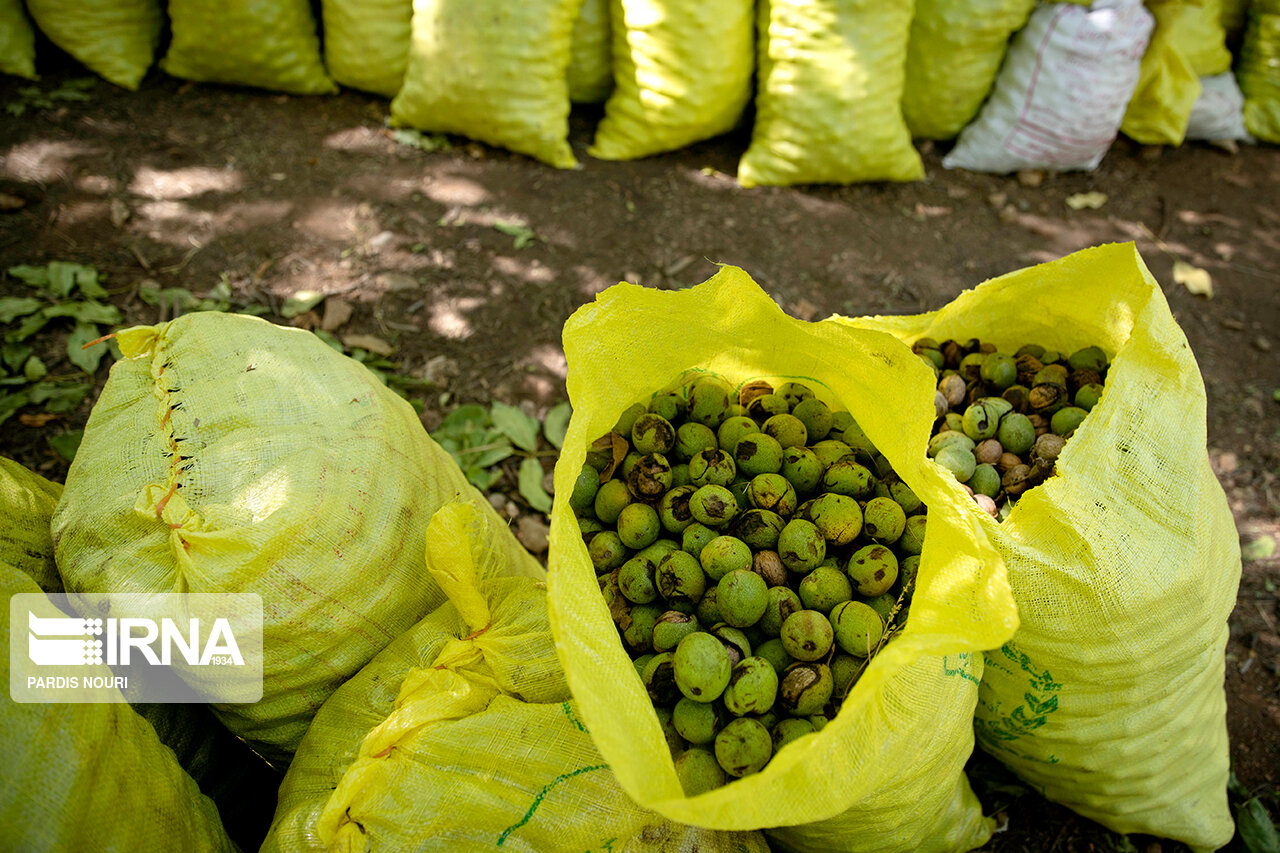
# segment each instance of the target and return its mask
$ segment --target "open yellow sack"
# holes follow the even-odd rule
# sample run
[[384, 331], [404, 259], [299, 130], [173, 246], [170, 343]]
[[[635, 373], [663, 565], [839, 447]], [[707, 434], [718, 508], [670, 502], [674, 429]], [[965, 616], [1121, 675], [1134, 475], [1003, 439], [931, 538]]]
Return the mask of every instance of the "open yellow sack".
[[550, 638], [544, 583], [528, 578], [509, 578], [501, 552], [493, 548], [485, 523], [474, 507], [457, 503], [438, 510], [426, 533], [427, 566], [450, 599], [390, 645], [325, 704], [303, 741], [280, 791], [279, 807], [263, 853], [421, 849], [426, 842], [441, 850], [692, 850], [767, 853], [759, 833], [702, 833], [671, 823], [631, 802], [619, 787], [575, 711]]
[[611, 32], [609, 0], [584, 0], [572, 29], [570, 62], [566, 72], [570, 98], [575, 103], [600, 103], [607, 99], [613, 87], [613, 76], [611, 64]]
[[1234, 832], [1227, 802], [1228, 753], [1224, 690], [1224, 650], [1240, 572], [1237, 534], [1222, 490], [1211, 470], [1206, 451], [1204, 386], [1194, 358], [1160, 290], [1132, 244], [1100, 246], [989, 281], [929, 315], [848, 319], [850, 325], [889, 332], [909, 343], [924, 335], [938, 340], [979, 338], [1010, 352], [1028, 342], [1065, 352], [1096, 344], [1113, 357], [1103, 398], [1067, 444], [1057, 463], [1057, 475], [1023, 495], [1002, 524], [979, 514], [979, 522], [1005, 561], [1022, 623], [1010, 643], [987, 654], [976, 719], [979, 743], [1046, 796], [1121, 833], [1149, 833], [1210, 850], [1228, 842]]
[[21, 0], [0, 0], [0, 73], [14, 75], [36, 80], [34, 32], [24, 12]]
[[1280, 144], [1280, 0], [1254, 0], [1249, 11], [1248, 23], [1239, 57], [1237, 76], [1241, 90], [1245, 97], [1244, 114], [1246, 127], [1249, 133], [1264, 141]]
[[55, 560], [51, 529], [51, 520], [63, 487], [40, 476], [9, 459], [0, 457], [0, 562], [16, 568], [34, 580], [44, 592], [61, 592], [63, 588]]
[[915, 0], [915, 11], [912, 19], [906, 59], [905, 83], [902, 99], [902, 113], [913, 137], [945, 140], [956, 136], [977, 114], [993, 85], [1011, 35], [1024, 25], [1036, 0]]
[[301, 95], [335, 93], [338, 89], [326, 74], [321, 62], [319, 40], [308, 0], [225, 0], [216, 4], [204, 0], [169, 0], [168, 7], [173, 39], [160, 67], [169, 74], [192, 81], [241, 85]]
[[446, 597], [422, 566], [419, 544], [433, 511], [448, 501], [463, 500], [479, 507], [513, 573], [540, 577], [542, 570], [443, 449], [430, 439], [413, 409], [360, 363], [338, 354], [310, 332], [276, 327], [256, 317], [205, 312], [117, 334], [123, 359], [116, 363], [89, 420], [52, 524], [58, 564], [68, 591], [250, 592], [262, 595], [264, 615], [264, 696], [258, 704], [213, 706], [224, 724], [273, 760], [287, 761], [317, 710], [334, 689]]
[[678, 149], [732, 130], [750, 98], [753, 66], [753, 3], [748, 0], [706, 0], [696, 3], [674, 3], [663, 0], [610, 0], [614, 89], [588, 154], [607, 161], [635, 159]]
[[557, 500], [552, 516], [549, 586], [552, 630], [570, 688], [601, 754], [635, 802], [679, 822], [716, 829], [770, 828], [770, 836], [790, 850], [965, 850], [981, 845], [992, 831], [961, 770], [972, 749], [972, 716], [981, 669], [979, 650], [998, 647], [1011, 636], [1018, 621], [1001, 562], [991, 547], [965, 491], [924, 454], [934, 413], [932, 374], [908, 348], [886, 334], [854, 330], [834, 322], [808, 324], [788, 317], [741, 269], [726, 266], [709, 281], [688, 290], [665, 292], [620, 283], [574, 314], [564, 328], [569, 394], [574, 412], [555, 473], [556, 493], [570, 494], [591, 442], [611, 429], [622, 409], [668, 386], [687, 368], [715, 371], [736, 383], [752, 378], [803, 380], [828, 404], [848, 409], [900, 476], [929, 507], [929, 526], [906, 630], [876, 655], [835, 718], [825, 728], [782, 749], [761, 772], [696, 797], [685, 798], [650, 698], [625, 651], [600, 592], [596, 574], [569, 503]]
[[394, 122], [427, 131], [455, 133], [531, 156], [560, 169], [578, 165], [568, 143], [569, 90], [566, 80], [573, 23], [582, 0], [540, 0], [518, 3], [495, 0], [414, 0], [413, 35], [404, 85], [390, 107]]
[[163, 12], [158, 0], [27, 0], [27, 9], [41, 31], [55, 44], [92, 71], [113, 83], [127, 89], [136, 90], [152, 63], [163, 23]]
[[334, 81], [343, 85], [391, 97], [401, 88], [407, 64], [411, 36], [412, 0], [323, 0], [324, 50], [326, 66]]
[[756, 120], [751, 144], [739, 164], [738, 179], [742, 186], [856, 182], [876, 180], [908, 181], [923, 178], [923, 167], [901, 114], [905, 64], [913, 0], [823, 0], [817, 4], [800, 0], [768, 0], [759, 5], [760, 78]]
[[[0, 678], [6, 686], [0, 699], [0, 836], [7, 851], [160, 851], [235, 851], [224, 830], [215, 806], [180, 767], [172, 752], [159, 741], [153, 728], [126, 703], [17, 703], [8, 695], [10, 643], [25, 643], [27, 625], [10, 625], [9, 599], [15, 594], [41, 592], [34, 582], [16, 569], [0, 561], [0, 596], [4, 601], [0, 633]], [[104, 664], [84, 665], [84, 677], [112, 677], [112, 671]], [[58, 618], [67, 616], [49, 601], [34, 612], [40, 618]]]

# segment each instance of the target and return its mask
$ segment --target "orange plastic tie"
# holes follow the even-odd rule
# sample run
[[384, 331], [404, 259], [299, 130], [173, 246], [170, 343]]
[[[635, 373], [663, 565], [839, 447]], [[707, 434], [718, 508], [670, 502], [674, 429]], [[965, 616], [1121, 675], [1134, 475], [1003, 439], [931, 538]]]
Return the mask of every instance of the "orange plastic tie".
[[83, 350], [95, 345], [106, 341], [115, 337], [115, 333], [110, 333], [90, 341], [82, 345], [81, 348]]
[[481, 629], [461, 639], [465, 641], [474, 639], [482, 635], [492, 627], [492, 623], [490, 623]]
[[[176, 492], [179, 486], [175, 481], [166, 494], [157, 505], [156, 510], [156, 515], [158, 519], [162, 518], [163, 511], [168, 502]], [[171, 530], [182, 525], [169, 524]]]

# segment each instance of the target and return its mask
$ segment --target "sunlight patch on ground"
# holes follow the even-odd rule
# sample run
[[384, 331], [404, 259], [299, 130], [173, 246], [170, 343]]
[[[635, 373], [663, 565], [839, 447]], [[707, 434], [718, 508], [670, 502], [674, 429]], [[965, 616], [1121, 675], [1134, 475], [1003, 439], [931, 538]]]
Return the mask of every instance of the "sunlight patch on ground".
[[384, 133], [374, 128], [360, 126], [340, 130], [330, 134], [323, 141], [323, 146], [332, 150], [373, 155], [385, 155], [391, 144]]
[[436, 177], [422, 188], [422, 193], [435, 202], [448, 205], [476, 205], [490, 200], [490, 194], [483, 186], [471, 180], [456, 176], [445, 175]]
[[555, 277], [554, 272], [544, 265], [536, 261], [526, 261], [520, 258], [508, 256], [497, 256], [492, 259], [492, 267], [497, 271], [505, 275], [516, 277], [535, 283], [551, 283]]
[[192, 198], [211, 192], [233, 192], [243, 187], [243, 176], [238, 170], [196, 166], [170, 170], [162, 170], [142, 165], [137, 171], [129, 188], [133, 194], [159, 200], [168, 200]]
[[535, 346], [524, 363], [535, 365], [562, 379], [567, 378], [567, 360], [561, 347], [546, 344]]
[[64, 226], [82, 224], [105, 218], [108, 214], [108, 204], [104, 201], [81, 201], [66, 204], [60, 207], [58, 215], [58, 222]]
[[68, 178], [74, 170], [73, 159], [102, 154], [102, 148], [86, 144], [48, 140], [32, 140], [14, 145], [0, 159], [0, 174], [17, 180], [31, 182], [48, 182]]
[[240, 233], [270, 224], [288, 216], [291, 211], [291, 203], [268, 201], [234, 203], [216, 211], [199, 210], [182, 201], [155, 201], [140, 204], [135, 210], [138, 227], [152, 239], [174, 245], [188, 245], [192, 236], [206, 237], [226, 233]]
[[461, 340], [471, 337], [474, 332], [473, 325], [464, 312], [471, 311], [483, 304], [484, 300], [472, 297], [442, 299], [434, 303], [430, 308], [429, 328], [438, 335], [453, 340]]
[[85, 175], [78, 178], [74, 181], [75, 187], [84, 192], [97, 195], [106, 195], [114, 193], [118, 188], [118, 183], [112, 178], [102, 175]]
[[297, 226], [302, 230], [314, 236], [331, 241], [348, 241], [358, 232], [361, 218], [361, 205], [355, 203], [332, 200], [320, 200], [313, 203], [304, 215], [298, 218]]

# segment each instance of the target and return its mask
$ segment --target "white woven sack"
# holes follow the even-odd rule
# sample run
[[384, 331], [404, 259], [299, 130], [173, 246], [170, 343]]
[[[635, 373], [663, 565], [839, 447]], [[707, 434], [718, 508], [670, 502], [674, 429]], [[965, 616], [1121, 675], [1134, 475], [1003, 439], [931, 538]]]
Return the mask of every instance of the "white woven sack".
[[1243, 113], [1244, 98], [1233, 74], [1229, 71], [1222, 74], [1201, 78], [1201, 94], [1193, 106], [1189, 119], [1186, 134], [1187, 139], [1220, 141], [1231, 140], [1245, 142], [1254, 141], [1245, 128]]

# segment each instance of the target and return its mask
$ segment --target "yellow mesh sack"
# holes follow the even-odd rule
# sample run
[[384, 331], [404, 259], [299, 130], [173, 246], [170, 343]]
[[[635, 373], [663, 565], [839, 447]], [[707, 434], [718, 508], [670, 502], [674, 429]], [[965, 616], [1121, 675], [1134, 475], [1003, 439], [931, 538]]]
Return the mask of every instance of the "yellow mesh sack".
[[733, 129], [751, 95], [753, 63], [753, 3], [748, 0], [706, 0], [696, 3], [675, 3], [664, 0], [610, 0], [614, 89], [588, 154], [604, 160], [629, 160], [675, 150]]
[[1126, 109], [1120, 130], [1136, 142], [1153, 145], [1180, 145], [1183, 141], [1192, 108], [1201, 91], [1198, 73], [1193, 69], [1180, 41], [1186, 38], [1177, 34], [1194, 23], [1188, 14], [1185, 0], [1145, 0], [1156, 21], [1147, 49], [1142, 57], [1138, 82]]
[[172, 41], [160, 68], [173, 76], [198, 82], [242, 85], [301, 95], [335, 93], [337, 88], [327, 75], [321, 63], [319, 40], [308, 0], [225, 0], [216, 4], [203, 0], [169, 0], [168, 10], [171, 21]]
[[455, 133], [531, 156], [560, 169], [578, 165], [567, 141], [570, 104], [566, 76], [573, 23], [582, 0], [534, 0], [518, 3], [495, 0], [414, 0], [412, 40], [404, 86], [390, 106], [394, 122], [427, 131]]
[[1232, 56], [1225, 43], [1226, 35], [1222, 22], [1222, 0], [1203, 0], [1198, 4], [1189, 2], [1184, 6], [1177, 25], [1171, 36], [1178, 50], [1184, 55], [1195, 74], [1200, 77], [1213, 76], [1225, 73], [1231, 69]]
[[979, 515], [978, 520], [1004, 560], [1022, 623], [1011, 642], [987, 655], [976, 720], [979, 743], [1047, 797], [1121, 833], [1149, 833], [1210, 850], [1228, 842], [1233, 830], [1227, 802], [1228, 750], [1223, 684], [1227, 618], [1235, 603], [1240, 570], [1237, 534], [1222, 489], [1211, 471], [1206, 451], [1204, 387], [1194, 357], [1160, 290], [1132, 244], [1101, 246], [991, 280], [930, 315], [853, 319], [858, 327], [888, 331], [905, 341], [979, 338], [1009, 351], [1031, 341], [1065, 353], [1096, 344], [1113, 357], [1103, 397], [1068, 443], [1057, 462], [1057, 475], [1023, 495], [1004, 523]]
[[688, 290], [665, 292], [619, 283], [569, 318], [563, 338], [569, 365], [568, 391], [574, 412], [555, 474], [556, 494], [570, 494], [592, 440], [610, 431], [622, 409], [668, 386], [687, 368], [714, 371], [736, 383], [754, 378], [803, 380], [829, 405], [847, 408], [909, 487], [929, 506], [929, 527], [906, 629], [875, 656], [834, 720], [817, 733], [784, 747], [761, 772], [690, 799], [684, 795], [651, 701], [617, 634], [572, 510], [563, 500], [553, 507], [548, 583], [552, 630], [570, 688], [598, 748], [626, 792], [641, 805], [681, 823], [726, 830], [770, 828], [771, 837], [792, 850], [966, 850], [984, 843], [991, 831], [962, 771], [972, 748], [972, 716], [982, 664], [978, 650], [996, 648], [1011, 636], [1018, 621], [1002, 563], [989, 544], [966, 492], [924, 453], [933, 420], [934, 377], [909, 348], [885, 334], [859, 331], [833, 322], [810, 324], [788, 317], [741, 269], [726, 266], [709, 281]]
[[446, 502], [461, 499], [479, 506], [512, 573], [541, 577], [542, 571], [444, 451], [428, 437], [413, 409], [360, 364], [335, 352], [310, 332], [276, 327], [258, 318], [207, 312], [186, 315], [169, 323], [125, 330], [116, 336], [124, 358], [116, 364], [92, 412], [53, 522], [57, 561], [68, 591], [251, 592], [262, 595], [264, 610], [264, 696], [256, 705], [214, 705], [222, 722], [272, 760], [287, 760], [314, 714], [333, 690], [446, 597], [421, 566], [420, 542], [432, 512]]
[[12, 460], [0, 457], [0, 562], [16, 568], [34, 580], [44, 592], [61, 592], [63, 587], [55, 561], [51, 530], [51, 519], [63, 487], [32, 472]]
[[[8, 851], [130, 850], [234, 851], [212, 802], [202, 794], [149, 724], [126, 703], [14, 703], [6, 686], [0, 703], [0, 834]], [[32, 580], [13, 567], [0, 563], [0, 588], [4, 601], [0, 677], [7, 686], [10, 676], [9, 644], [27, 634], [27, 625], [11, 626], [8, 600], [15, 594], [41, 592]], [[113, 672], [105, 664], [85, 665], [83, 676], [111, 678]], [[66, 616], [48, 600], [35, 614], [46, 619]]]
[[27, 0], [27, 9], [41, 31], [55, 44], [92, 71], [113, 83], [127, 89], [136, 90], [153, 61], [163, 21], [163, 13], [158, 0]]
[[1253, 0], [1237, 68], [1237, 78], [1245, 98], [1244, 113], [1246, 127], [1249, 133], [1264, 141], [1280, 144], [1280, 0]]
[[752, 142], [739, 164], [738, 181], [742, 186], [838, 183], [877, 180], [909, 181], [923, 178], [923, 168], [901, 113], [906, 50], [913, 0], [822, 0], [816, 4], [804, 0], [770, 0], [759, 5], [759, 45], [760, 81]]
[[263, 853], [422, 849], [425, 842], [447, 850], [697, 850], [767, 853], [759, 833], [701, 833], [673, 824], [629, 801], [597, 752], [571, 701], [552, 642], [547, 619], [545, 584], [529, 578], [503, 578], [503, 556], [489, 541], [484, 521], [470, 505], [447, 505], [436, 513], [426, 533], [427, 565], [450, 599], [389, 646], [326, 702], [304, 739], [280, 791], [279, 807]]
[[913, 137], [945, 140], [956, 136], [975, 116], [993, 85], [1011, 35], [1024, 25], [1036, 0], [916, 0], [908, 44], [902, 110], [907, 125]]
[[21, 0], [0, 0], [0, 73], [14, 75], [33, 80], [37, 79], [35, 64], [34, 32], [24, 12]]
[[570, 98], [574, 103], [599, 103], [606, 100], [613, 87], [611, 60], [611, 33], [609, 9], [609, 0], [584, 0], [572, 30], [570, 63], [567, 69], [567, 80]]
[[325, 61], [332, 79], [343, 85], [393, 98], [401, 87], [407, 65], [411, 33], [412, 0], [324, 0], [322, 7]]

